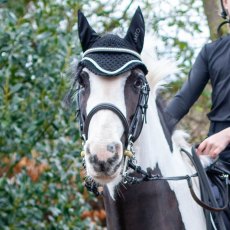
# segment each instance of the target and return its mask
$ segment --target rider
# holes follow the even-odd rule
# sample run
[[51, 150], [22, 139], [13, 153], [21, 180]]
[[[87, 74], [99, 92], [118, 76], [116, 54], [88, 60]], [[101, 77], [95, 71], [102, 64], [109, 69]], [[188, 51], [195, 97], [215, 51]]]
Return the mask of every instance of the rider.
[[[201, 94], [205, 86], [208, 82], [210, 80], [212, 88], [212, 104], [211, 111], [207, 114], [210, 121], [210, 127], [207, 138], [197, 147], [197, 154], [202, 155], [208, 155], [212, 158], [219, 157], [219, 161], [224, 162], [225, 166], [230, 170], [230, 34], [211, 43], [205, 45], [200, 52], [190, 72], [188, 79], [184, 84], [181, 89], [169, 103], [166, 108], [166, 113], [169, 117], [171, 131], [188, 111]], [[222, 17], [228, 20], [226, 22], [230, 23], [230, 0], [221, 0], [221, 4], [223, 9]], [[228, 213], [228, 225], [227, 225], [230, 230], [230, 217]]]

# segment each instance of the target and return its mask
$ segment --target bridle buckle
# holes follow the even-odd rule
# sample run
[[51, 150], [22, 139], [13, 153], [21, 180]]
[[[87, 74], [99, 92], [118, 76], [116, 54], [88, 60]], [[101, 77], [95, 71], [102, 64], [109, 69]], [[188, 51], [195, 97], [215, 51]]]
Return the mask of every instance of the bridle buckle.
[[132, 135], [130, 135], [128, 139], [128, 144], [126, 150], [124, 152], [124, 165], [123, 169], [122, 174], [121, 174], [123, 178], [123, 182], [126, 183], [128, 182], [124, 179], [127, 177], [128, 164], [128, 161], [132, 159], [135, 159], [135, 155], [134, 157], [135, 151], [134, 153], [133, 146]]

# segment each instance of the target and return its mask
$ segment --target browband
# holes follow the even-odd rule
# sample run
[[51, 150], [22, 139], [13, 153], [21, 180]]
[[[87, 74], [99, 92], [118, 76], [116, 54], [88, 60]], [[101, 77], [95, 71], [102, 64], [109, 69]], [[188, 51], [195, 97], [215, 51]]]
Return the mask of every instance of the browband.
[[114, 71], [109, 71], [101, 67], [97, 62], [92, 59], [88, 57], [84, 57], [82, 60], [82, 61], [86, 60], [92, 63], [96, 68], [102, 72], [107, 74], [110, 75], [114, 75], [118, 73], [128, 66], [129, 65], [133, 63], [145, 64], [141, 61], [137, 60], [132, 60], [126, 63], [121, 67], [118, 69]]
[[83, 59], [87, 54], [91, 53], [106, 52], [111, 52], [122, 53], [126, 53], [131, 54], [135, 56], [141, 60], [141, 58], [140, 54], [132, 50], [123, 48], [106, 47], [95, 47], [97, 48], [93, 48], [86, 50], [83, 54]]

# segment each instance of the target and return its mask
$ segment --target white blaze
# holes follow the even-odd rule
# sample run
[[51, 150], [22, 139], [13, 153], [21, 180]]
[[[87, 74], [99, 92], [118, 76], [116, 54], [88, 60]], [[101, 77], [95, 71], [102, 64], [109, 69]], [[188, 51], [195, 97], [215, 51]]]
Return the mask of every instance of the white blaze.
[[[86, 154], [87, 174], [96, 178], [101, 172], [95, 172], [93, 165], [88, 162], [90, 155], [97, 155], [98, 160], [106, 162], [110, 158], [114, 157], [116, 154], [108, 150], [108, 146], [115, 143], [115, 146], [120, 146], [116, 150], [118, 154], [118, 158], [114, 164], [118, 164], [121, 160], [123, 156], [123, 150], [121, 140], [124, 130], [122, 122], [118, 116], [114, 112], [104, 109], [106, 110], [100, 110], [95, 114], [93, 116], [90, 122], [88, 134], [88, 139], [85, 145], [85, 151], [89, 145], [90, 154]], [[130, 72], [126, 72], [126, 73], [116, 77], [104, 77], [98, 76], [87, 70], [85, 70], [89, 73], [90, 89], [90, 94], [87, 102], [86, 111], [87, 115], [93, 108], [102, 103], [107, 103], [111, 104], [119, 109], [123, 114], [126, 118], [126, 108], [124, 94], [124, 89], [127, 78], [130, 74]], [[98, 182], [102, 184], [107, 183], [111, 181], [115, 184], [119, 183], [120, 179], [119, 173], [120, 173], [122, 165], [116, 170], [111, 178], [99, 177]]]
[[[129, 71], [123, 74], [118, 77], [102, 77], [98, 76], [87, 70], [89, 73], [90, 79], [90, 95], [88, 99], [87, 104], [86, 110], [87, 114], [96, 106], [102, 103], [109, 103], [115, 106], [120, 109], [124, 116], [126, 116], [126, 108], [124, 96], [124, 89], [126, 80], [130, 73]], [[89, 129], [88, 140], [95, 139], [105, 140], [109, 139], [114, 140], [114, 138], [119, 141], [123, 133], [124, 129], [121, 121], [119, 117], [113, 112], [109, 110], [101, 110], [96, 113], [93, 117], [90, 123]]]

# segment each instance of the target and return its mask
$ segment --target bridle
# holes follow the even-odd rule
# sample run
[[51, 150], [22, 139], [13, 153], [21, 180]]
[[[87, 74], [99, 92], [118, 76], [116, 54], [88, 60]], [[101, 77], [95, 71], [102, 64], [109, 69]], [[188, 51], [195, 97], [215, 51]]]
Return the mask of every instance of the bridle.
[[[103, 110], [107, 110], [111, 111], [117, 115], [123, 124], [124, 132], [122, 136], [123, 145], [124, 153], [124, 163], [122, 175], [124, 178], [127, 176], [128, 164], [128, 159], [134, 156], [133, 144], [138, 138], [141, 132], [144, 122], [147, 122], [146, 115], [147, 110], [148, 106], [148, 101], [150, 88], [147, 81], [145, 77], [143, 77], [143, 82], [139, 93], [138, 102], [134, 113], [132, 116], [131, 122], [128, 122], [126, 118], [119, 108], [112, 104], [108, 103], [103, 103], [96, 105], [86, 116], [81, 107], [81, 90], [79, 86], [77, 96], [78, 109], [77, 110], [77, 119], [79, 123], [80, 131], [80, 135], [83, 142], [83, 147], [88, 138], [88, 133], [89, 127], [91, 120], [95, 114], [99, 111]], [[99, 195], [98, 189], [97, 189], [100, 185], [95, 182], [92, 178], [87, 177], [85, 180], [85, 185], [88, 190], [92, 192], [96, 195]], [[85, 152], [82, 150], [81, 155], [83, 159], [83, 166], [85, 169]], [[81, 66], [77, 73], [76, 80], [81, 73], [82, 69]]]

